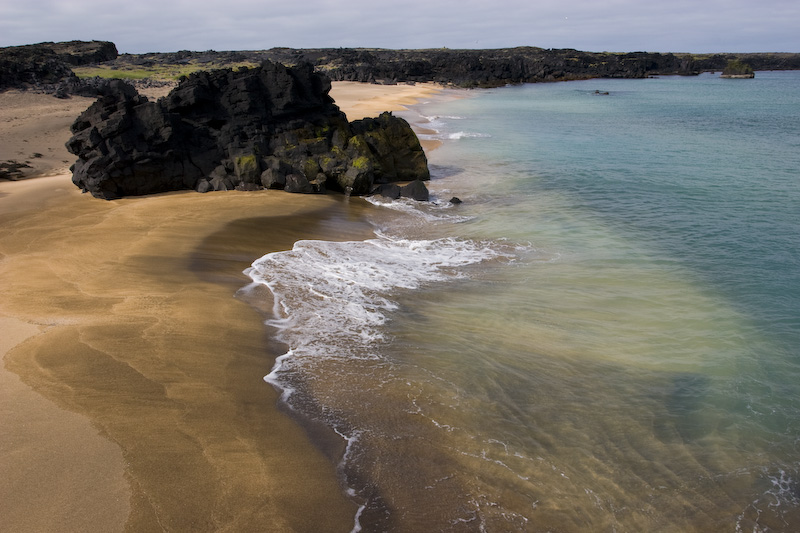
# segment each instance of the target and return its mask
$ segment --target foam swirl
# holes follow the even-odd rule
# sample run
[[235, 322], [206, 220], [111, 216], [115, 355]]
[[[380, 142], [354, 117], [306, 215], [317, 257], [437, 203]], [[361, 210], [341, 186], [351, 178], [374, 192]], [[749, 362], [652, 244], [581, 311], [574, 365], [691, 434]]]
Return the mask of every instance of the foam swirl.
[[392, 297], [397, 291], [415, 289], [427, 283], [440, 282], [462, 277], [461, 267], [505, 255], [506, 251], [490, 244], [452, 238], [429, 240], [411, 240], [378, 234], [376, 238], [363, 241], [336, 242], [312, 240], [298, 241], [290, 251], [270, 253], [257, 260], [245, 272], [256, 285], [267, 286], [274, 296], [274, 317], [266, 323], [278, 329], [278, 339], [290, 346], [288, 353], [278, 358], [272, 371], [265, 379], [283, 390], [284, 399], [288, 400], [294, 391], [283, 378], [307, 360], [319, 357], [370, 359], [380, 358], [380, 345], [387, 341], [383, 326], [397, 306]]

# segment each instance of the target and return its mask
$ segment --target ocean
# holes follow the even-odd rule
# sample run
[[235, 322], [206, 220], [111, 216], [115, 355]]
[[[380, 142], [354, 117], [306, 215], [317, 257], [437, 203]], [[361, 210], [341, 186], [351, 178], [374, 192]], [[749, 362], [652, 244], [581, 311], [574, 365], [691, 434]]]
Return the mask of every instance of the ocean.
[[759, 72], [753, 80], [725, 80], [715, 74], [630, 80], [605, 79], [503, 87], [418, 103], [402, 116], [431, 131], [420, 136], [443, 141], [430, 155], [432, 203], [349, 198], [373, 204], [367, 212], [376, 236], [357, 242], [299, 241], [292, 250], [265, 255], [246, 271], [254, 283], [241, 291], [259, 294], [273, 310], [267, 324], [288, 349], [264, 380], [281, 390], [283, 404], [300, 418], [329, 428], [343, 446], [338, 466], [343, 489], [358, 505], [353, 531], [666, 531], [800, 531], [800, 72]]

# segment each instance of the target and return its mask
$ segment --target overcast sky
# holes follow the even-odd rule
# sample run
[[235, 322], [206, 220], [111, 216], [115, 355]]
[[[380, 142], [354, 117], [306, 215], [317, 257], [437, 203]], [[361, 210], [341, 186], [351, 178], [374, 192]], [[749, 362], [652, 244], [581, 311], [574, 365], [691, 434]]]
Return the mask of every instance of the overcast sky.
[[121, 53], [167, 52], [181, 50], [254, 50], [274, 47], [491, 48], [533, 46], [548, 48], [574, 48], [585, 51], [722, 52], [800, 52], [800, 0], [411, 0], [395, 1], [373, 0], [126, 0], [0, 0], [0, 47], [49, 41], [106, 40], [114, 42]]

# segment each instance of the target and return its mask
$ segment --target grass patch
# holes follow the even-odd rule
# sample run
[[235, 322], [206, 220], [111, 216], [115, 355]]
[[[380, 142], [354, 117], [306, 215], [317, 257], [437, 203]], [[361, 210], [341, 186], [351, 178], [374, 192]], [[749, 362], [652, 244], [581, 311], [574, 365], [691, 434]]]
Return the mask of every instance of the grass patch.
[[241, 62], [216, 65], [207, 63], [190, 63], [184, 64], [160, 64], [149, 67], [144, 67], [136, 65], [112, 65], [78, 66], [72, 68], [73, 72], [80, 78], [90, 78], [94, 77], [123, 79], [128, 80], [149, 79], [175, 81], [194, 72], [205, 70], [212, 70], [224, 68], [254, 67], [258, 65], [253, 62]]

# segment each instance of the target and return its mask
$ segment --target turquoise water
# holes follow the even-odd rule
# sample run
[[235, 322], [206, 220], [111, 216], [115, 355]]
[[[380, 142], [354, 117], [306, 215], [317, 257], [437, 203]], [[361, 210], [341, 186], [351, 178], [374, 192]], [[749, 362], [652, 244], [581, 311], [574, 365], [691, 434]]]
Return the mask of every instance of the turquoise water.
[[[430, 154], [434, 205], [374, 202], [375, 239], [360, 243], [300, 243], [294, 252], [265, 256], [250, 275], [269, 285], [277, 297], [273, 322], [291, 349], [268, 377], [293, 409], [328, 423], [349, 445], [340, 465], [343, 487], [360, 506], [354, 530], [375, 531], [800, 531], [800, 72], [759, 72], [754, 80], [724, 80], [714, 75], [636, 80], [602, 80], [517, 86], [467, 93], [465, 98], [422, 103], [406, 114], [410, 121], [434, 129], [444, 145]], [[449, 197], [457, 196], [465, 203], [451, 206]]]

